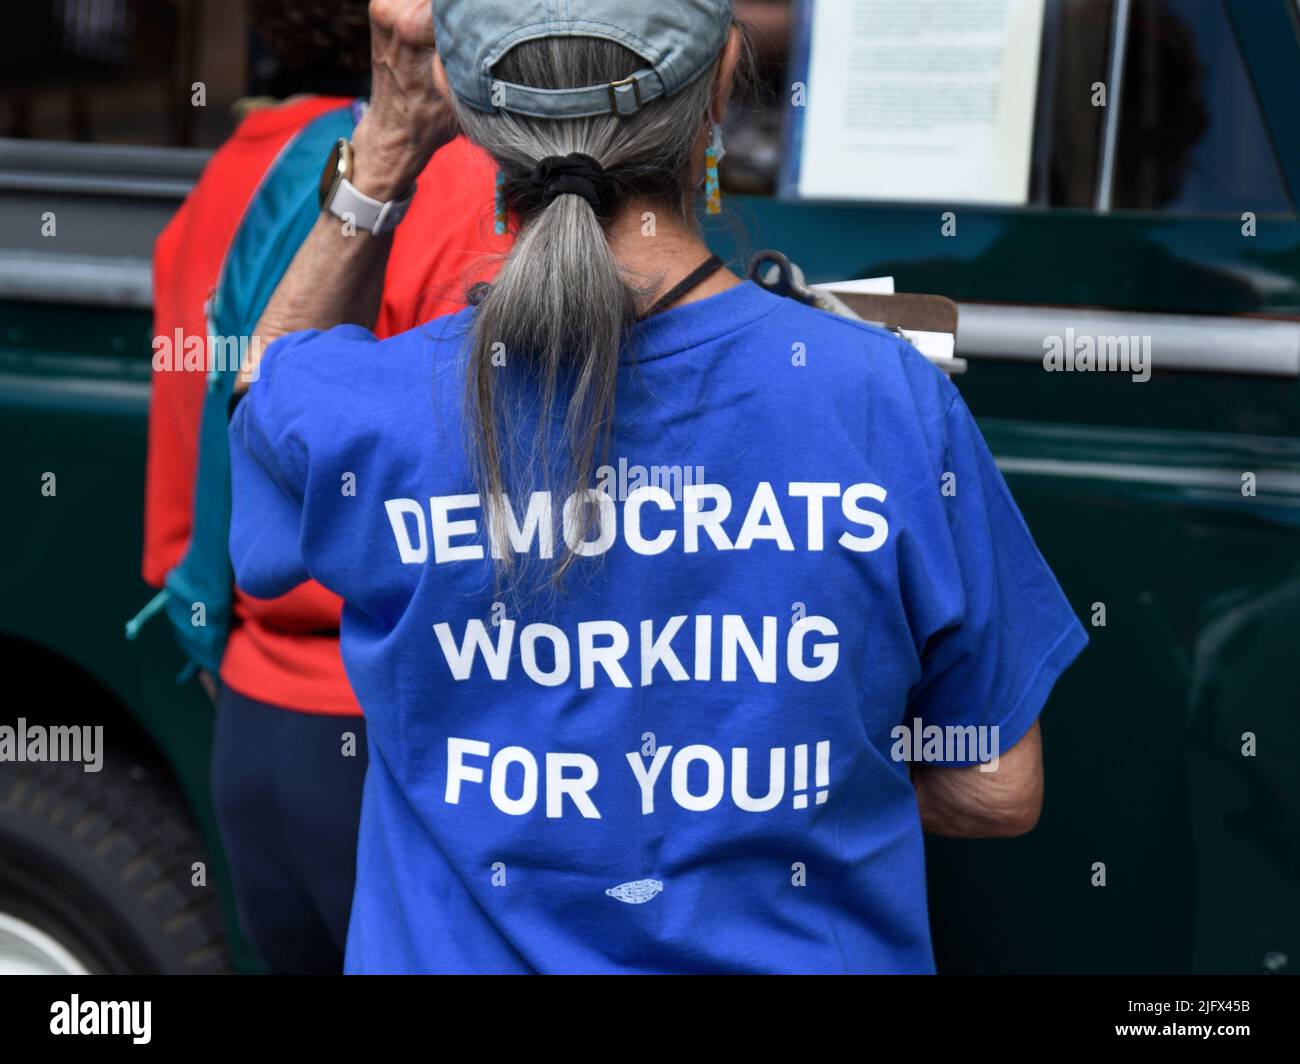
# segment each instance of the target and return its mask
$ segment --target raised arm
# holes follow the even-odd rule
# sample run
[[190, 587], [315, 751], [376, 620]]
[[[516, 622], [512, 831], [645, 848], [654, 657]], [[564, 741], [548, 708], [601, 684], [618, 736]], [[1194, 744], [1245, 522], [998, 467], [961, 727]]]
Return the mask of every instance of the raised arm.
[[[372, 0], [370, 6], [372, 62], [371, 106], [357, 126], [352, 139], [354, 168], [350, 181], [363, 194], [383, 203], [403, 198], [435, 151], [455, 135], [452, 107], [436, 93], [431, 73], [435, 42], [431, 7], [427, 0]], [[324, 210], [278, 285], [254, 331], [257, 338], [235, 390], [245, 391], [253, 367], [266, 347], [278, 337], [307, 328], [325, 329], [348, 322], [372, 328], [378, 315], [392, 234], [375, 236], [360, 227], [351, 227]]]

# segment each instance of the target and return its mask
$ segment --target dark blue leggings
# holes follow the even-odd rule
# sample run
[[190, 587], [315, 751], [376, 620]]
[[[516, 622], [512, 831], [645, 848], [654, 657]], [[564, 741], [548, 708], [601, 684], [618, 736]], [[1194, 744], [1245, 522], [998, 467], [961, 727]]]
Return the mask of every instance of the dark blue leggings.
[[[367, 756], [363, 718], [302, 713], [247, 698], [223, 685], [219, 693], [213, 752], [212, 779], [216, 815], [230, 866], [242, 928], [273, 972], [291, 974], [340, 974], [355, 876], [356, 841]], [[355, 756], [344, 756], [346, 733], [355, 735]]]

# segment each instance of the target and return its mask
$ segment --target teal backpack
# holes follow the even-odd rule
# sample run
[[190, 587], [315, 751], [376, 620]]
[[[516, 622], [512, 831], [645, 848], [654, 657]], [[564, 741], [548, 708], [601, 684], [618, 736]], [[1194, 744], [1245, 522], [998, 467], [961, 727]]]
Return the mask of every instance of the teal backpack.
[[[319, 216], [318, 181], [323, 163], [337, 139], [350, 137], [365, 105], [360, 101], [316, 117], [285, 146], [255, 192], [223, 261], [218, 283], [207, 308], [208, 336], [244, 340], [250, 336], [285, 271]], [[178, 680], [183, 681], [200, 668], [217, 676], [230, 629], [233, 598], [233, 575], [228, 546], [231, 510], [231, 476], [227, 429], [230, 403], [239, 367], [237, 358], [233, 367], [211, 367], [201, 416], [190, 545], [181, 561], [165, 575], [164, 587], [126, 626], [126, 638], [134, 641], [144, 623], [164, 610], [189, 663]]]

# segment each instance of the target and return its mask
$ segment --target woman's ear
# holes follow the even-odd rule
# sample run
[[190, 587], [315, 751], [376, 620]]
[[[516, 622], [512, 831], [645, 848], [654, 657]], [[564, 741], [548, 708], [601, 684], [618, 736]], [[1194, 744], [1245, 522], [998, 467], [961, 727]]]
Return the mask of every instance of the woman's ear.
[[711, 116], [715, 116], [719, 121], [725, 115], [734, 84], [736, 72], [744, 46], [743, 34], [739, 26], [733, 23], [722, 51], [716, 76], [711, 101]]
[[435, 50], [432, 63], [432, 74], [435, 90], [444, 101], [450, 102], [452, 98], [452, 92], [440, 57]]

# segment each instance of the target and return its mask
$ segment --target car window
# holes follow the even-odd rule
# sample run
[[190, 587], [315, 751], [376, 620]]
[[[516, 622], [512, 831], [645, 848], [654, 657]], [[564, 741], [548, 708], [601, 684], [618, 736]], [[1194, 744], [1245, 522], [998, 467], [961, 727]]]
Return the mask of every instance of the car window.
[[1042, 82], [1040, 89], [1040, 118], [1036, 143], [1035, 202], [1042, 205], [1085, 208], [1094, 204], [1106, 112], [1096, 104], [1096, 84], [1105, 82], [1112, 34], [1113, 3], [1109, 0], [1049, 0], [1044, 27]]
[[1222, 213], [1292, 213], [1294, 209], [1247, 69], [1222, 0], [1132, 0], [1120, 109], [1112, 205], [1116, 209]]
[[[1049, 0], [1044, 32], [1044, 69], [1035, 160], [1034, 203], [1047, 206], [1087, 208], [1098, 206], [1108, 120], [1116, 123], [1108, 209], [1200, 213], [1294, 213], [1293, 205], [1248, 72], [1222, 0], [1132, 0], [1124, 6], [1109, 0]], [[1116, 39], [1114, 18], [1128, 7], [1121, 79], [1115, 84], [1110, 76], [1112, 48]], [[1098, 106], [1097, 85], [1106, 86], [1107, 106]]]
[[[0, 36], [0, 137], [148, 146], [215, 146], [232, 128], [232, 105], [245, 91], [246, 31], [240, 3], [170, 2], [166, 0], [26, 0], [6, 5], [4, 34]], [[194, 103], [195, 82], [202, 84], [201, 107]]]
[[[357, 47], [366, 53], [361, 57], [335, 49], [327, 60], [313, 53], [326, 47], [308, 39], [294, 48], [292, 5], [285, 4], [276, 27], [281, 37], [278, 57], [251, 31], [246, 5], [242, 0], [13, 0], [5, 5], [5, 30], [0, 36], [0, 138], [113, 145], [214, 148], [230, 135], [242, 111], [241, 102], [263, 94], [278, 97], [309, 91], [346, 95], [364, 91], [364, 81], [354, 71], [369, 58], [363, 25]], [[349, 28], [344, 18], [365, 19], [364, 7], [353, 5], [339, 19], [340, 32]], [[253, 3], [264, 21], [275, 5]]]

